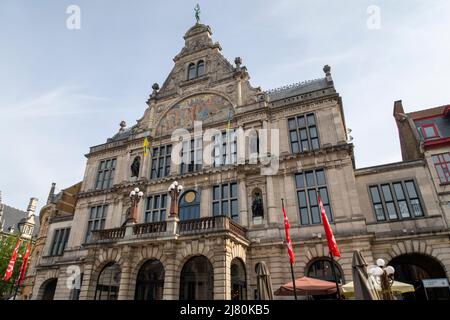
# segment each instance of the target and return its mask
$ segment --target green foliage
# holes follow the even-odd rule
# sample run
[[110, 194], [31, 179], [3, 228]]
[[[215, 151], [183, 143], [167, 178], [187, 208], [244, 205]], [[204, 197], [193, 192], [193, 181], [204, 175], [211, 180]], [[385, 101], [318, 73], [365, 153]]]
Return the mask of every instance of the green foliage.
[[13, 290], [15, 281], [19, 275], [22, 260], [26, 250], [26, 242], [22, 240], [19, 249], [18, 256], [14, 267], [14, 271], [12, 277], [7, 281], [2, 280], [5, 273], [18, 239], [17, 235], [4, 234], [0, 236], [0, 299], [7, 299], [14, 294]]

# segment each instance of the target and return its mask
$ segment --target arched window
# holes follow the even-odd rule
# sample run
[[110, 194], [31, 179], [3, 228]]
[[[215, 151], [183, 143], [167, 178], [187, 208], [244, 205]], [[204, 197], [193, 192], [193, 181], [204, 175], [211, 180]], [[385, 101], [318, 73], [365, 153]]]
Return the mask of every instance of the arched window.
[[118, 263], [109, 263], [101, 272], [98, 279], [97, 283], [95, 296], [95, 300], [117, 300], [121, 276], [121, 269]]
[[[328, 258], [319, 258], [321, 259], [314, 260], [309, 266], [307, 270], [307, 276], [313, 278], [331, 282], [335, 282], [335, 278], [333, 273], [331, 260]], [[338, 280], [340, 284], [344, 284], [342, 273], [339, 266], [335, 261], [335, 269]]]
[[201, 77], [200, 76], [204, 75], [205, 71], [205, 64], [203, 60], [200, 60], [197, 65], [197, 77]]
[[231, 263], [231, 300], [246, 300], [247, 298], [246, 273], [245, 266], [243, 262], [238, 258], [234, 258]]
[[164, 279], [165, 273], [164, 268], [162, 264], [159, 260], [149, 260], [142, 266], [138, 274], [136, 283], [135, 300], [162, 300], [163, 298]]
[[180, 220], [191, 220], [200, 218], [200, 197], [197, 192], [192, 190], [187, 190], [182, 196], [179, 203], [179, 212]]
[[194, 63], [190, 63], [192, 64], [189, 64], [188, 69], [188, 80], [191, 80], [195, 78], [196, 76], [196, 67]]
[[213, 267], [209, 260], [204, 256], [197, 256], [188, 260], [183, 267], [180, 278], [180, 300], [213, 300], [214, 279], [213, 276]]

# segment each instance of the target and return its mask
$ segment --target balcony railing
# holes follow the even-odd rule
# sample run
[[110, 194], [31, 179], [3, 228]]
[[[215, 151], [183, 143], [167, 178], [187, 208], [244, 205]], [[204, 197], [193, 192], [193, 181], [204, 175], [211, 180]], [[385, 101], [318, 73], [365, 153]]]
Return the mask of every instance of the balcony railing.
[[136, 235], [143, 235], [152, 234], [157, 235], [166, 232], [167, 225], [166, 222], [158, 222], [154, 223], [147, 223], [135, 225], [133, 228], [133, 234]]
[[215, 217], [205, 217], [207, 218], [203, 218], [191, 220], [180, 221], [179, 226], [179, 232], [180, 234], [184, 233], [197, 232], [195, 231], [209, 230], [214, 229], [216, 225], [216, 221]]
[[93, 231], [91, 243], [95, 243], [105, 241], [118, 241], [124, 239], [130, 240], [133, 239], [149, 237], [157, 237], [161, 236], [168, 237], [176, 235], [193, 235], [205, 233], [211, 233], [224, 231], [228, 231], [234, 234], [245, 238], [247, 230], [231, 219], [226, 216], [218, 216], [214, 217], [207, 217], [198, 219], [181, 221], [176, 223], [174, 228], [169, 229], [167, 221], [152, 223], [137, 224], [132, 226], [132, 230], [128, 235], [126, 226], [119, 228]]

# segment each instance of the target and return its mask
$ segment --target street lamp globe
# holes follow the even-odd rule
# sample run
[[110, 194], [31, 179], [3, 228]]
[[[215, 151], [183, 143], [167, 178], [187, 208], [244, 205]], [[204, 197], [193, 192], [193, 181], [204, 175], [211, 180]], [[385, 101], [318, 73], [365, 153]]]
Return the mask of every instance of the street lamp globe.
[[140, 189], [139, 191], [139, 188], [135, 187], [137, 188], [134, 189], [135, 193], [139, 193]]
[[141, 190], [139, 193], [138, 191], [138, 197], [142, 198], [144, 194]]
[[183, 189], [183, 186], [181, 185], [178, 186], [178, 190], [180, 193]]
[[386, 269], [387, 274], [389, 275], [393, 275], [395, 273], [395, 269], [391, 266], [387, 266]]
[[382, 259], [378, 259], [376, 262], [377, 265], [381, 268], [383, 268], [385, 265], [386, 264], [384, 260]]
[[130, 193], [130, 197], [134, 197], [136, 193], [133, 189]]

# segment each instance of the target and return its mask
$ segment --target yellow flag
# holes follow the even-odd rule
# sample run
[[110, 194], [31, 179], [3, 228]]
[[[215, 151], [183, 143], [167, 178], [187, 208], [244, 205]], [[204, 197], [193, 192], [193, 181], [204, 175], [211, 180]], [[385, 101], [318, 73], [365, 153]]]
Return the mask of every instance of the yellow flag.
[[146, 136], [143, 143], [143, 147], [144, 157], [149, 155], [149, 141], [147, 137]]

